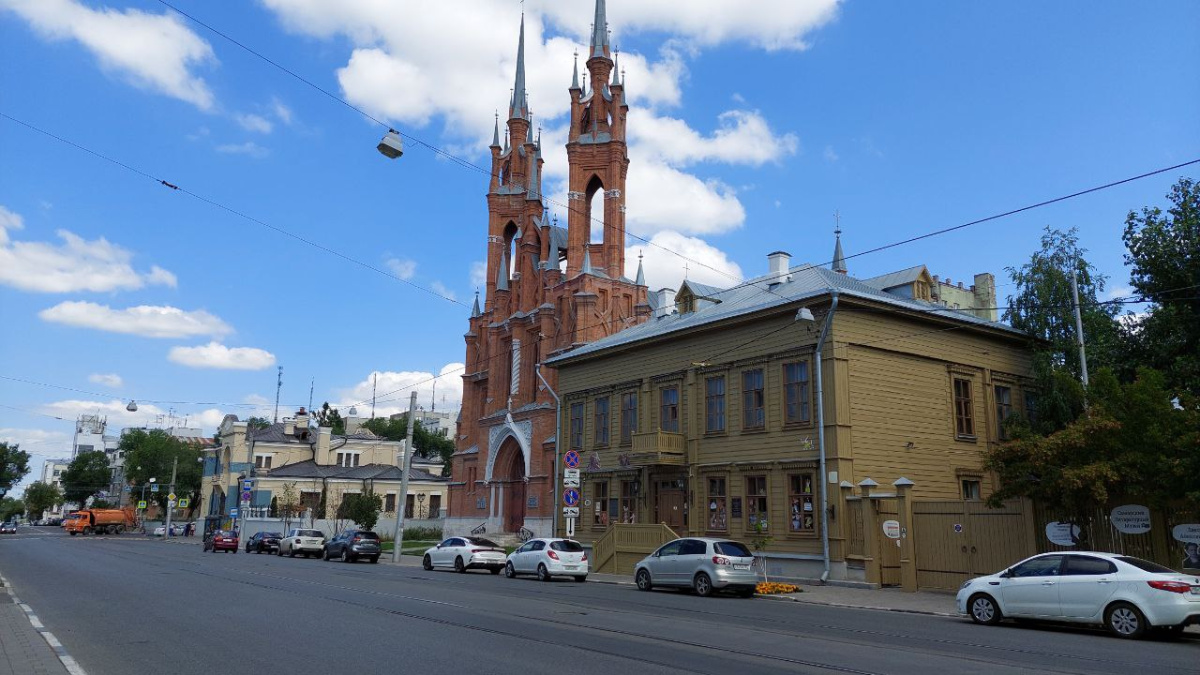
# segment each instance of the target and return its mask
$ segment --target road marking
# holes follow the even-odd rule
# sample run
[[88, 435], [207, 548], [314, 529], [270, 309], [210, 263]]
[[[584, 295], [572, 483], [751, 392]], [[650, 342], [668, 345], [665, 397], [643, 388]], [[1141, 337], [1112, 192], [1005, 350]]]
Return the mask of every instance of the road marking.
[[52, 649], [70, 675], [87, 675], [86, 671], [82, 668], [74, 658], [70, 656], [66, 649], [53, 633], [46, 629], [44, 625], [36, 615], [28, 604], [22, 603], [13, 591], [10, 582], [1, 574], [0, 581], [3, 585], [5, 590], [11, 597], [14, 603], [18, 605], [25, 613], [32, 626], [43, 638]]

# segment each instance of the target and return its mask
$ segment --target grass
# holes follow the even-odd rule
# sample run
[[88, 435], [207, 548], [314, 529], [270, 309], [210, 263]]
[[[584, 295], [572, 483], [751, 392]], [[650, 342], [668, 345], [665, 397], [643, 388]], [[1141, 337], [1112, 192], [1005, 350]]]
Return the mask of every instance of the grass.
[[[440, 541], [420, 540], [411, 540], [405, 539], [401, 553], [406, 554], [414, 555], [423, 553], [425, 550], [436, 545]], [[392, 551], [395, 544], [391, 541], [384, 541], [382, 544], [382, 551]]]

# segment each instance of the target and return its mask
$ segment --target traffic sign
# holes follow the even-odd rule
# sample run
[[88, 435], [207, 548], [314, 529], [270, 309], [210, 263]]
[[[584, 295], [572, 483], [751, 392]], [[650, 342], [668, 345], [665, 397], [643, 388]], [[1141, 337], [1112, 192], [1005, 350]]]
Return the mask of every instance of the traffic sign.
[[574, 478], [568, 477], [564, 477], [563, 482], [563, 486], [566, 488], [580, 488], [580, 480], [578, 477]]
[[147, 508], [147, 503], [145, 500], [141, 500], [137, 502], [137, 507], [139, 510], [143, 510]]
[[186, 508], [189, 506], [190, 500], [187, 498], [183, 498], [178, 501], [179, 508]]
[[173, 491], [172, 493], [168, 494], [168, 501], [172, 502], [176, 501], [176, 495]]
[[564, 470], [564, 478], [571, 479], [580, 479], [580, 470], [578, 469], [569, 468]]
[[563, 507], [563, 516], [570, 519], [579, 518], [579, 507]]
[[171, 508], [175, 508], [176, 504], [177, 503], [173, 500], [169, 500], [168, 503], [168, 507]]
[[564, 501], [567, 506], [578, 506], [580, 499], [580, 493], [578, 489], [572, 488], [567, 488], [563, 493]]
[[230, 517], [235, 518], [238, 516], [238, 508], [234, 507], [230, 509]]
[[131, 487], [130, 485], [126, 485], [124, 488], [124, 492], [128, 493], [131, 492]]
[[157, 484], [152, 484], [151, 487], [151, 493], [155, 493], [159, 492], [159, 485]]
[[251, 500], [252, 494], [249, 490], [244, 490], [241, 494], [241, 501], [245, 502], [249, 502]]
[[567, 467], [574, 469], [578, 467], [580, 460], [580, 456], [576, 450], [569, 450], [564, 457], [564, 461]]
[[253, 489], [253, 480], [248, 479], [242, 481], [242, 491], [248, 491]]

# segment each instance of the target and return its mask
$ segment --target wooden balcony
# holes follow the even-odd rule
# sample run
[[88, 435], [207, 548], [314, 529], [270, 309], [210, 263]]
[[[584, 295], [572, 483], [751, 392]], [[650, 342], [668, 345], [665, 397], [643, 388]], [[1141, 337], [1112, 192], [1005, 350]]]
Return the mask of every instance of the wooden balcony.
[[628, 455], [630, 466], [675, 465], [682, 465], [686, 464], [685, 443], [685, 438], [683, 434], [659, 431], [643, 433], [635, 433], [632, 437], [632, 450]]

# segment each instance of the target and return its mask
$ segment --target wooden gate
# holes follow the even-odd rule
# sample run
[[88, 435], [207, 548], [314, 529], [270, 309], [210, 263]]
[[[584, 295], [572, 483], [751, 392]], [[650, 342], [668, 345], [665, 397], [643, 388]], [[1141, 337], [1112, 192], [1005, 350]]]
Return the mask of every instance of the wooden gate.
[[[901, 555], [900, 540], [887, 538], [881, 530], [875, 533], [880, 559], [880, 586], [901, 586]], [[899, 520], [899, 514], [898, 504], [895, 499], [872, 499], [876, 507], [876, 522], [881, 524], [889, 520]]]
[[1007, 502], [1002, 508], [990, 509], [982, 502], [956, 501], [913, 502], [913, 539], [917, 571], [917, 583], [920, 588], [956, 589], [968, 578], [997, 572], [1037, 552], [1032, 509], [1027, 501]]

